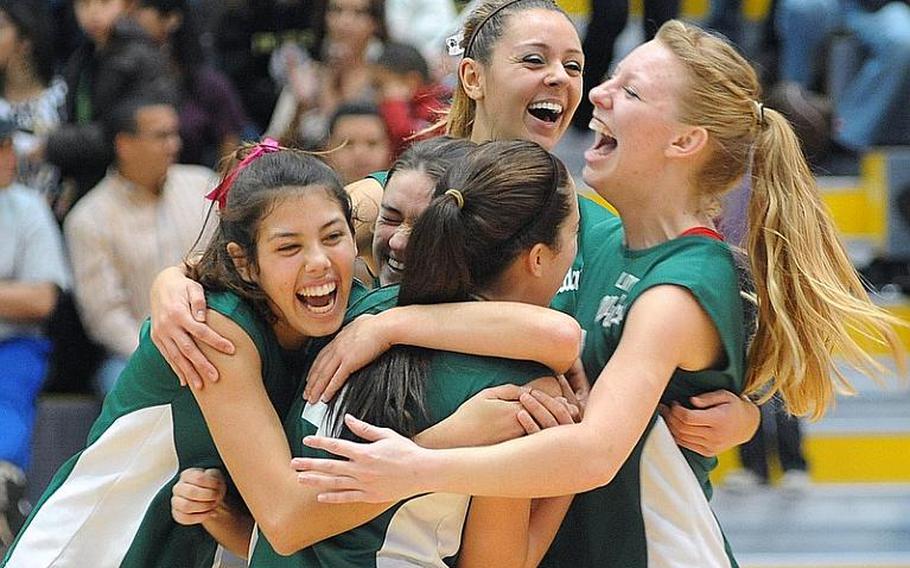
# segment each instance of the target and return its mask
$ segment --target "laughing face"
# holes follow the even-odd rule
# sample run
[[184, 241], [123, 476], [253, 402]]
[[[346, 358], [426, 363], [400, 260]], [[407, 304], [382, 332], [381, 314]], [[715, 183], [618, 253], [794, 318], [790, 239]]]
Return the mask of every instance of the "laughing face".
[[356, 251], [351, 233], [340, 206], [324, 188], [313, 186], [292, 197], [279, 201], [272, 212], [262, 221], [257, 234], [257, 253], [258, 265], [253, 277], [268, 297], [269, 306], [277, 317], [274, 327], [280, 343], [286, 348], [299, 347], [308, 338], [332, 334], [340, 328], [350, 293]]
[[562, 13], [544, 9], [529, 9], [510, 15], [502, 35], [492, 51], [489, 64], [485, 66], [467, 57], [461, 65], [476, 66], [477, 73], [473, 76], [462, 74], [465, 89], [477, 105], [472, 139], [476, 141], [495, 139], [524, 139], [533, 141], [548, 149], [552, 149], [565, 132], [580, 101], [584, 60], [578, 35], [573, 25]]
[[595, 133], [594, 145], [585, 153], [586, 164], [583, 173], [584, 180], [601, 195], [612, 200], [617, 193], [645, 186], [641, 181], [653, 178], [666, 161], [669, 148], [684, 127], [677, 119], [677, 97], [684, 87], [685, 69], [670, 51], [657, 41], [650, 41], [632, 51], [617, 67], [613, 75], [591, 91], [589, 96], [595, 108], [590, 127]]
[[429, 204], [435, 181], [422, 171], [416, 170], [397, 171], [390, 177], [384, 190], [379, 214], [375, 225], [373, 237], [373, 254], [378, 266], [380, 284], [384, 286], [400, 282], [405, 268], [405, 253], [410, 233], [416, 220]]

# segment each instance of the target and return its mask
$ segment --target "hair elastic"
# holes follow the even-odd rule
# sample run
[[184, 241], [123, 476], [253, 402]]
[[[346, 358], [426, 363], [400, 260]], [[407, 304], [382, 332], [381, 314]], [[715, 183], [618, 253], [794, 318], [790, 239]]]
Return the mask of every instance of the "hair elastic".
[[278, 152], [280, 149], [279, 143], [273, 138], [267, 137], [253, 147], [253, 148], [231, 172], [227, 174], [221, 182], [212, 191], [205, 195], [205, 198], [217, 202], [221, 211], [225, 207], [229, 192], [237, 176], [250, 164], [264, 154]]
[[764, 125], [765, 122], [764, 117], [764, 105], [761, 101], [753, 100], [753, 104], [755, 107], [759, 122], [760, 125]]
[[459, 210], [463, 209], [465, 202], [463, 194], [457, 189], [449, 189], [445, 191], [444, 195], [451, 196], [454, 198], [459, 209]]

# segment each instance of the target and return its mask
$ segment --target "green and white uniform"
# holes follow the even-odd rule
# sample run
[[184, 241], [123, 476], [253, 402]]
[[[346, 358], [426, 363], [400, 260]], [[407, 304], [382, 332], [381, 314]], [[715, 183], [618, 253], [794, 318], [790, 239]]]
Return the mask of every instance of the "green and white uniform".
[[[432, 493], [403, 501], [366, 524], [316, 544], [289, 557], [282, 557], [275, 553], [262, 534], [254, 531], [250, 566], [257, 568], [267, 567], [326, 568], [379, 568], [408, 566], [439, 567], [454, 566], [460, 546], [462, 532], [471, 497], [463, 495]], [[433, 355], [426, 392], [430, 422], [420, 425], [421, 430], [451, 415], [464, 401], [485, 388], [508, 383], [524, 384], [538, 377], [552, 375], [552, 371], [536, 363], [468, 355], [439, 351]], [[332, 421], [325, 404], [307, 405], [295, 403], [285, 423], [294, 455], [325, 458], [329, 455], [301, 445], [303, 436], [313, 434], [330, 435]], [[353, 310], [377, 309], [374, 301], [371, 305], [353, 306]], [[319, 522], [319, 519], [301, 519], [301, 522]], [[387, 293], [387, 288], [372, 293]]]
[[[712, 491], [708, 476], [717, 461], [677, 447], [662, 419], [656, 413], [616, 478], [606, 486], [577, 496], [542, 566], [581, 568], [707, 568], [737, 566], [708, 503]], [[688, 406], [688, 397], [717, 389], [741, 392], [745, 365], [745, 344], [742, 303], [739, 293], [739, 280], [730, 251], [723, 242], [700, 236], [681, 237], [644, 250], [631, 251], [623, 245], [623, 229], [618, 219], [601, 224], [589, 235], [585, 253], [585, 271], [577, 297], [576, 317], [585, 331], [583, 361], [588, 377], [596, 379], [618, 345], [628, 311], [642, 293], [657, 285], [676, 285], [689, 290], [709, 316], [718, 330], [723, 346], [723, 360], [715, 369], [697, 372], [675, 371], [661, 399], [665, 404], [675, 400]]]
[[[3, 563], [6, 568], [73, 567], [208, 567], [220, 565], [220, 548], [200, 525], [182, 526], [173, 521], [170, 508], [171, 490], [181, 470], [192, 467], [225, 469], [191, 390], [180, 386], [177, 378], [150, 339], [150, 325], [147, 321], [141, 329], [139, 346], [103, 405], [101, 414], [90, 431], [86, 448], [67, 461], [54, 477]], [[276, 409], [285, 413], [294, 391], [298, 355], [281, 349], [270, 326], [253, 312], [252, 308], [233, 293], [208, 293], [208, 306], [235, 322], [251, 337], [261, 357], [263, 382]]]

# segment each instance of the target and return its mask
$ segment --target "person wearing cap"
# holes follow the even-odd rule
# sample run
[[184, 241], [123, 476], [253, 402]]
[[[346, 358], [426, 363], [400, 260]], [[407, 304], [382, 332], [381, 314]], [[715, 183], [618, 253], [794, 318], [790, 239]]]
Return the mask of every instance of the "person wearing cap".
[[68, 287], [69, 279], [60, 232], [47, 203], [38, 191], [16, 183], [17, 168], [12, 139], [15, 129], [11, 121], [0, 118], [0, 385], [0, 475], [0, 556], [10, 544], [28, 512], [28, 505], [25, 500], [25, 472], [29, 466], [31, 437], [36, 410], [36, 400], [48, 367], [51, 345], [43, 331], [43, 324], [53, 312], [60, 292]]

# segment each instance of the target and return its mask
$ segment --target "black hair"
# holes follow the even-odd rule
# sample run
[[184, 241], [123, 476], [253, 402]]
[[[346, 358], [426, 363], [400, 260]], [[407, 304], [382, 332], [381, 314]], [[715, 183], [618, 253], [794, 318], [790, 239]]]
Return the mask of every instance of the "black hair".
[[123, 133], [136, 134], [138, 130], [137, 118], [140, 110], [146, 107], [164, 105], [175, 107], [176, 101], [172, 90], [163, 88], [147, 92], [141, 95], [130, 97], [120, 102], [109, 111], [103, 118], [102, 125], [105, 139], [107, 146], [113, 149], [117, 135]]
[[376, 104], [369, 102], [355, 101], [340, 104], [331, 115], [328, 126], [328, 132], [330, 136], [334, 131], [338, 121], [343, 118], [351, 116], [374, 116], [379, 118], [388, 133], [388, 128]]
[[46, 1], [24, 0], [0, 0], [0, 8], [7, 16], [16, 29], [19, 36], [31, 42], [31, 63], [37, 76], [43, 85], [48, 86], [53, 78], [54, 70], [53, 33], [51, 19]]
[[180, 16], [180, 24], [169, 39], [170, 53], [180, 76], [181, 86], [187, 94], [199, 95], [201, 93], [195, 93], [193, 88], [196, 83], [196, 75], [204, 62], [203, 49], [199, 39], [198, 27], [193, 12], [188, 6], [186, 0], [138, 0], [138, 6], [151, 8], [166, 16], [174, 14]]
[[[429, 304], [466, 301], [480, 296], [497, 282], [516, 258], [538, 242], [556, 248], [560, 226], [570, 212], [574, 192], [564, 190], [569, 184], [569, 173], [557, 158], [535, 143], [527, 141], [491, 141], [479, 146], [449, 168], [436, 184], [433, 200], [414, 225], [407, 248], [407, 268], [402, 279], [398, 300], [398, 305]], [[410, 436], [417, 432], [426, 418], [425, 390], [432, 354], [429, 350], [407, 346], [395, 346], [371, 365], [352, 376], [342, 401], [332, 404], [335, 427], [339, 429], [344, 414], [349, 413], [374, 424], [391, 428]], [[450, 193], [452, 189], [459, 191], [462, 202]]]
[[[274, 322], [276, 316], [269, 307], [266, 294], [257, 284], [241, 278], [227, 249], [229, 243], [233, 242], [243, 248], [250, 271], [258, 270], [257, 236], [261, 223], [281, 201], [296, 192], [307, 191], [322, 191], [339, 205], [353, 236], [353, 222], [351, 201], [336, 173], [318, 158], [305, 152], [289, 149], [282, 149], [277, 152], [264, 154], [253, 161], [241, 171], [231, 185], [225, 207], [220, 212], [220, 222], [200, 261], [194, 265], [187, 265], [189, 277], [210, 290], [227, 290], [233, 292], [250, 303], [260, 315], [270, 322]], [[236, 152], [235, 161], [239, 160], [257, 146], [245, 145]], [[229, 167], [225, 172], [225, 177], [232, 171]]]
[[417, 142], [411, 145], [395, 162], [389, 171], [386, 181], [386, 185], [398, 171], [420, 171], [424, 173], [435, 182], [442, 178], [452, 163], [456, 162], [465, 158], [469, 152], [476, 148], [476, 144], [467, 139], [456, 138], [445, 136], [439, 136], [430, 139]]
[[387, 42], [384, 47], [383, 50], [377, 60], [376, 64], [398, 75], [405, 75], [409, 73], [415, 72], [419, 74], [424, 83], [429, 83], [431, 79], [428, 65], [425, 58], [417, 48], [410, 44], [395, 42]]
[[[326, 19], [329, 11], [329, 5], [332, 0], [314, 0], [314, 31], [313, 35], [314, 39], [311, 54], [315, 60], [323, 61], [324, 51], [326, 36], [328, 32]], [[381, 41], [385, 42], [388, 38], [388, 34], [385, 21], [385, 0], [368, 0], [368, 8], [369, 14], [376, 24], [375, 37]]]

